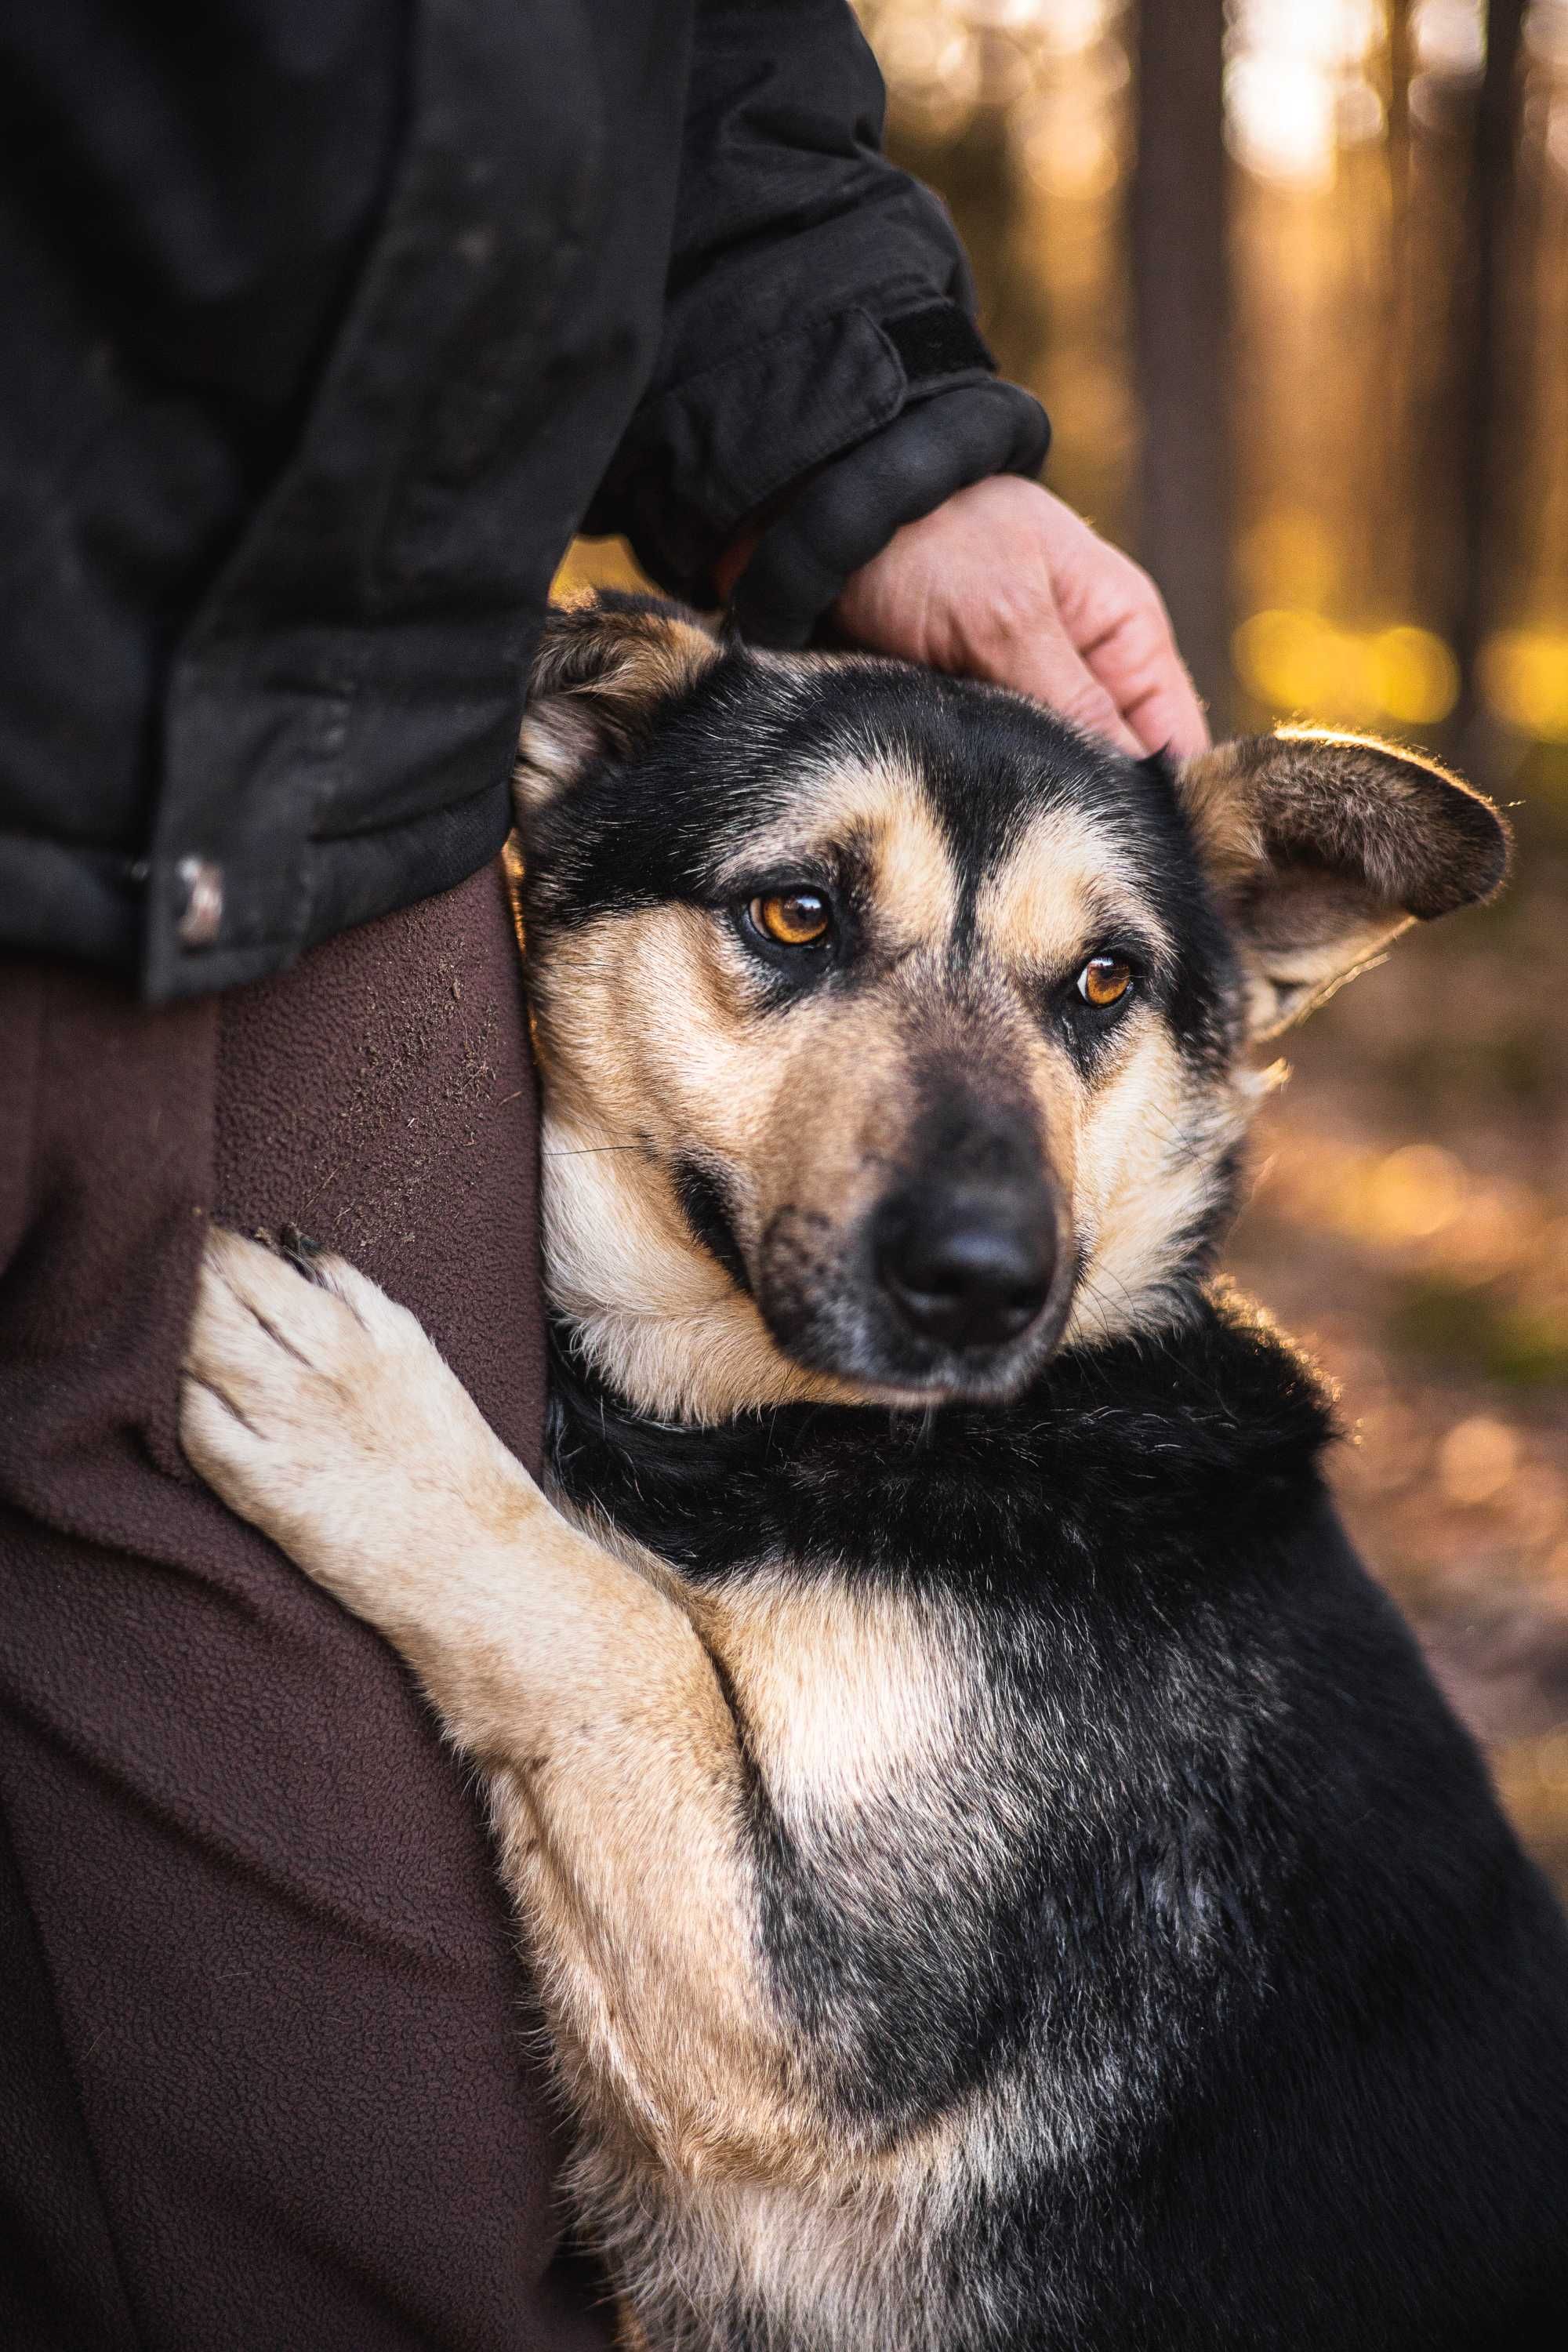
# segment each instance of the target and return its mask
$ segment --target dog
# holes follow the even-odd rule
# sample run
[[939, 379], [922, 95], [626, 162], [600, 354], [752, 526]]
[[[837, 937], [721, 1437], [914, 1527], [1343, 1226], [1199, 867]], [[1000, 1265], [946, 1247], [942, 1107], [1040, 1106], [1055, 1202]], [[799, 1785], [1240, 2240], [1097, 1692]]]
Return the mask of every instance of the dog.
[[1399, 1618], [1347, 1547], [1322, 1480], [1331, 1408], [1310, 1366], [1213, 1274], [1261, 1091], [1251, 1054], [1419, 921], [1486, 899], [1505, 874], [1506, 828], [1486, 801], [1421, 759], [1372, 742], [1294, 730], [1138, 765], [1017, 695], [865, 656], [748, 652], [676, 606], [609, 596], [553, 615], [536, 663], [517, 771], [529, 987], [543, 1096], [544, 1258], [554, 1328], [546, 1495], [502, 1448], [412, 1318], [338, 1258], [211, 1234], [187, 1355], [183, 1444], [216, 1492], [403, 1653], [487, 1787], [500, 1866], [537, 1968], [574, 2144], [571, 2203], [618, 2287], [623, 2343], [677, 2352], [1096, 2352], [1557, 2347], [1568, 2340], [1568, 1932]]

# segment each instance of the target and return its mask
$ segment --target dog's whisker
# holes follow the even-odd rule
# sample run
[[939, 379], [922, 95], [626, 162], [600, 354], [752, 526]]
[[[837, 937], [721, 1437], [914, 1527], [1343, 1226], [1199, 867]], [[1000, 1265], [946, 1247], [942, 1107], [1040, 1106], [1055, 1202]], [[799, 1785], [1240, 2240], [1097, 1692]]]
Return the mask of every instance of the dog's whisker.
[[643, 1152], [647, 1148], [637, 1142], [592, 1147], [542, 1149], [541, 1159], [557, 1160], [633, 1152]]

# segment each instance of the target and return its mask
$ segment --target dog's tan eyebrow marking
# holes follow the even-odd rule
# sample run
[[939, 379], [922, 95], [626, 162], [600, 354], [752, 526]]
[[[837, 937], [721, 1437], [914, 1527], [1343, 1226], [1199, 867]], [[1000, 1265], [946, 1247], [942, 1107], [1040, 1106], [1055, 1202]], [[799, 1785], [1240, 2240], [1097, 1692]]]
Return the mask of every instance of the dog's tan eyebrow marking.
[[975, 902], [976, 936], [1005, 966], [1064, 969], [1121, 925], [1167, 955], [1172, 948], [1168, 934], [1138, 884], [1112, 832], [1085, 811], [1054, 807], [1034, 816], [1015, 846], [980, 885]]
[[837, 859], [850, 857], [860, 874], [873, 919], [886, 945], [898, 947], [944, 940], [955, 921], [960, 887], [952, 853], [914, 766], [889, 754], [846, 755], [805, 770], [791, 780], [794, 804], [787, 817], [754, 834], [721, 873], [719, 885], [742, 885], [762, 869], [785, 870], [794, 861], [806, 873], [831, 867]]

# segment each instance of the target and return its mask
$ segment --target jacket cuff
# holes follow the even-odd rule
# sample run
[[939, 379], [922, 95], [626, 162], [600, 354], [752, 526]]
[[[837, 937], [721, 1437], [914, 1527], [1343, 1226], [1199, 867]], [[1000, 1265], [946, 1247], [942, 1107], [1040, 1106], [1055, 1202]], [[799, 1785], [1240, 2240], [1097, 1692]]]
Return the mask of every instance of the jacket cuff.
[[958, 489], [1001, 473], [1037, 474], [1044, 463], [1051, 433], [1041, 404], [1020, 388], [991, 380], [921, 397], [889, 425], [811, 475], [763, 531], [730, 598], [731, 617], [744, 639], [778, 649], [803, 646], [851, 574], [882, 550], [899, 529], [933, 511]]
[[888, 288], [875, 313], [853, 300], [795, 321], [729, 352], [647, 399], [637, 412], [581, 528], [589, 535], [623, 530], [650, 576], [697, 604], [716, 602], [711, 567], [749, 519], [771, 513], [807, 477], [888, 426], [916, 403], [935, 394], [992, 382], [996, 365], [964, 305], [919, 288]]

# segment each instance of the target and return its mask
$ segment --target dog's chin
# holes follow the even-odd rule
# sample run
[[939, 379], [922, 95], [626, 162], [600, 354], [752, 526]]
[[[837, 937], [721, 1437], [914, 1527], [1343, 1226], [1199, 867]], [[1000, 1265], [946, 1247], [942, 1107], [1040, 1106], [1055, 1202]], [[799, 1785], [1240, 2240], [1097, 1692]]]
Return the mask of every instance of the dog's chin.
[[1005, 1405], [1025, 1391], [1057, 1351], [1067, 1329], [1078, 1285], [1079, 1260], [1076, 1250], [1060, 1255], [1049, 1295], [1032, 1322], [1007, 1339], [985, 1345], [951, 1345], [909, 1324], [882, 1288], [858, 1267], [840, 1264], [815, 1269], [816, 1279], [801, 1280], [799, 1268], [786, 1261], [782, 1270], [763, 1262], [751, 1294], [773, 1344], [795, 1368], [828, 1383], [842, 1402], [921, 1412], [950, 1405]]
[[1069, 1301], [1051, 1302], [1035, 1324], [1005, 1344], [990, 1348], [950, 1349], [876, 1329], [874, 1318], [846, 1318], [841, 1309], [819, 1321], [763, 1314], [771, 1336], [782, 1353], [802, 1370], [832, 1381], [846, 1403], [922, 1412], [947, 1405], [1005, 1404], [1023, 1392], [1055, 1354], [1067, 1324]]

